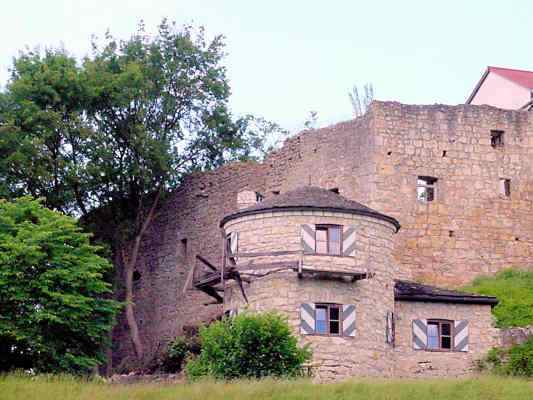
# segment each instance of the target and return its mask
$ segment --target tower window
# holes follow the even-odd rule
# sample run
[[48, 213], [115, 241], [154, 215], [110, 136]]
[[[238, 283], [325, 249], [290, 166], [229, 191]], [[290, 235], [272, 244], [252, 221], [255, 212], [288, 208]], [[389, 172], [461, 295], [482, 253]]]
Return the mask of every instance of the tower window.
[[264, 200], [264, 196], [260, 193], [259, 192], [255, 192], [256, 200], [256, 202], [262, 202]]
[[491, 145], [493, 148], [500, 147], [504, 146], [504, 131], [502, 130], [491, 130]]
[[317, 304], [315, 312], [315, 331], [317, 334], [328, 335], [341, 335], [341, 306], [336, 304]]
[[417, 181], [417, 197], [418, 201], [425, 202], [430, 202], [435, 200], [436, 190], [436, 183], [438, 179], [433, 177], [425, 176], [418, 176]]
[[511, 181], [510, 179], [502, 178], [500, 180], [500, 195], [507, 197], [510, 197], [511, 193]]
[[316, 253], [320, 254], [341, 255], [341, 227], [337, 225], [316, 225], [315, 238]]

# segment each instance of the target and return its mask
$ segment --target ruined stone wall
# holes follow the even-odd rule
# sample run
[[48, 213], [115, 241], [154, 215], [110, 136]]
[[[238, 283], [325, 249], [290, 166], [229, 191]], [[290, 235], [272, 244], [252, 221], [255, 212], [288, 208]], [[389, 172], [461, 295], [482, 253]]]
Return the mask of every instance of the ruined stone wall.
[[[398, 219], [403, 228], [395, 238], [395, 260], [401, 268], [403, 277], [449, 286], [467, 283], [480, 274], [491, 274], [503, 268], [514, 266], [520, 267], [531, 266], [533, 259], [533, 211], [533, 183], [532, 179], [533, 157], [533, 133], [530, 113], [502, 110], [487, 106], [420, 106], [375, 102], [371, 108], [376, 146], [373, 154], [376, 168], [375, 183], [368, 206]], [[438, 178], [436, 200], [429, 203], [420, 203], [416, 197], [416, 176], [429, 176]], [[491, 146], [491, 130], [504, 130], [504, 145], [496, 148]], [[511, 194], [508, 198], [500, 194], [500, 178], [511, 178]]]
[[[391, 224], [371, 218], [354, 215], [311, 211], [299, 212], [274, 212], [242, 217], [228, 222], [225, 227], [226, 232], [239, 232], [239, 253], [290, 250], [301, 251], [300, 232], [301, 224], [327, 224], [350, 225], [356, 227], [357, 248], [355, 257], [309, 255], [304, 257], [304, 264], [312, 268], [351, 271], [369, 270], [375, 273], [375, 277], [354, 282], [305, 278], [299, 279], [294, 271], [281, 271], [259, 278], [253, 278], [251, 283], [244, 285], [249, 304], [245, 302], [237, 285], [229, 284], [227, 289], [225, 309], [260, 311], [274, 310], [286, 314], [295, 334], [299, 336], [301, 344], [309, 343], [313, 351], [313, 363], [316, 367], [316, 377], [321, 381], [345, 378], [352, 376], [391, 376], [393, 367], [392, 360], [392, 347], [385, 342], [387, 312], [394, 310], [393, 285], [394, 269], [391, 256], [395, 229]], [[302, 303], [325, 303], [354, 304], [356, 309], [356, 337], [343, 337], [306, 335], [300, 337], [300, 307]], [[258, 257], [238, 260], [238, 265], [244, 265], [248, 262], [261, 263], [279, 261], [288, 257]], [[262, 274], [268, 271], [260, 270]]]
[[336, 124], [329, 127], [303, 132], [297, 136], [288, 140], [281, 150], [273, 153], [265, 160], [266, 172], [266, 184], [265, 197], [271, 196], [273, 191], [285, 192], [305, 185], [316, 186], [328, 189], [338, 188], [341, 195], [365, 204], [370, 200], [371, 186], [375, 168], [373, 162], [374, 137], [371, 133], [373, 128], [373, 121], [370, 114], [357, 119]]
[[[237, 210], [237, 192], [247, 189], [261, 192], [264, 188], [263, 166], [255, 163], [235, 163], [209, 173], [200, 173], [187, 178], [180, 189], [169, 197], [158, 210], [156, 219], [150, 227], [142, 244], [136, 269], [138, 278], [134, 283], [134, 292], [135, 314], [148, 361], [165, 349], [168, 342], [178, 335], [182, 334], [182, 327], [190, 325], [194, 326], [210, 320], [222, 312], [220, 305], [213, 304], [212, 298], [198, 291], [191, 289], [183, 292], [185, 283], [195, 262], [195, 255], [200, 254], [216, 265], [220, 264], [222, 256], [221, 232], [219, 226], [221, 218], [226, 214]], [[113, 367], [115, 371], [133, 366], [133, 350], [124, 315], [121, 315], [113, 334]], [[118, 281], [123, 282], [123, 275]]]
[[[395, 326], [396, 330], [394, 356], [394, 376], [401, 377], [447, 377], [467, 375], [475, 371], [475, 361], [484, 357], [491, 348], [500, 344], [500, 330], [495, 328], [490, 305], [481, 305], [413, 302], [397, 301], [395, 307]], [[445, 352], [418, 350], [413, 350], [412, 339], [412, 323], [413, 319], [432, 319], [469, 320], [469, 352]]]
[[[395, 236], [394, 267], [400, 268], [396, 276], [451, 286], [468, 282], [475, 276], [496, 271], [504, 267], [532, 265], [533, 188], [531, 183], [533, 142], [531, 118], [528, 112], [506, 111], [484, 106], [411, 106], [385, 102], [374, 102], [366, 116], [324, 128], [305, 132], [287, 141], [283, 148], [269, 155], [263, 164], [235, 163], [213, 172], [191, 176], [160, 208], [157, 220], [144, 240], [137, 269], [141, 277], [135, 284], [134, 300], [142, 338], [149, 356], [164, 348], [166, 342], [181, 332], [182, 327], [210, 319], [221, 310], [209, 297], [194, 291], [182, 292], [196, 252], [216, 263], [221, 259], [219, 222], [224, 215], [237, 210], [237, 193], [242, 190], [259, 191], [267, 197], [308, 184], [329, 189], [338, 187], [340, 194], [398, 219], [403, 228]], [[123, 318], [121, 316], [114, 334], [114, 366], [126, 365], [132, 349]], [[416, 178], [419, 174], [438, 177], [437, 200], [428, 205], [416, 201]], [[505, 146], [494, 150], [490, 145], [490, 129], [505, 129]], [[499, 178], [511, 178], [511, 198], [499, 196]], [[187, 239], [187, 258], [184, 253], [183, 239]]]

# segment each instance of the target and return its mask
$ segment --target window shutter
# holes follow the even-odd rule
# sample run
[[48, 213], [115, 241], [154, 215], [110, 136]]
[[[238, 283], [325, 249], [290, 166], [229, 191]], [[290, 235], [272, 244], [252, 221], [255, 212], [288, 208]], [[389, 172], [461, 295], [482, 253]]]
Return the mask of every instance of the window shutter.
[[426, 349], [427, 345], [427, 320], [424, 319], [412, 320], [412, 334], [413, 348], [416, 350]]
[[342, 320], [343, 336], [355, 337], [356, 320], [355, 305], [351, 304], [346, 304], [342, 306]]
[[469, 339], [468, 320], [460, 320], [454, 322], [454, 351], [467, 352], [469, 351], [468, 345], [469, 343]]
[[315, 254], [315, 225], [310, 224], [306, 224], [301, 226], [301, 239], [303, 251], [306, 254]]
[[311, 335], [315, 333], [315, 303], [302, 303], [300, 309], [300, 316], [301, 320], [300, 325], [300, 333], [303, 335]]
[[230, 237], [230, 256], [236, 259], [234, 256], [237, 254], [238, 250], [238, 232], [231, 232]]
[[343, 256], [355, 256], [356, 238], [356, 231], [355, 226], [344, 226], [343, 229], [342, 242], [342, 246]]
[[394, 345], [395, 333], [394, 317], [394, 313], [390, 311], [388, 311], [386, 317], [386, 343], [393, 345]]

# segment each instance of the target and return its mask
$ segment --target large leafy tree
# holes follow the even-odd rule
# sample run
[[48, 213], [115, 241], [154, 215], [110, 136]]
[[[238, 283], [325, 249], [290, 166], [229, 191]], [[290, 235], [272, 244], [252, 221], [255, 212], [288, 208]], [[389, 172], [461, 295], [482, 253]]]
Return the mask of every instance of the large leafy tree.
[[42, 206], [39, 201], [24, 197], [12, 202], [0, 200], [0, 360], [0, 371], [18, 368], [32, 368], [40, 372], [63, 371], [73, 373], [86, 373], [103, 361], [102, 350], [120, 305], [107, 298], [112, 290], [102, 277], [112, 267], [108, 260], [98, 255], [100, 249], [90, 244], [89, 234], [83, 232], [75, 219]]
[[125, 272], [126, 315], [138, 360], [143, 362], [143, 348], [135, 319], [132, 286], [133, 273], [141, 241], [156, 214], [159, 203], [168, 190], [177, 186], [183, 175], [193, 170], [212, 168], [228, 161], [260, 157], [271, 133], [285, 133], [276, 125], [249, 115], [235, 120], [227, 107], [230, 91], [222, 61], [224, 54], [222, 37], [206, 40], [203, 30], [188, 26], [178, 27], [163, 20], [155, 36], [147, 35], [142, 24], [129, 40], [117, 40], [108, 33], [98, 45], [94, 42], [92, 55], [79, 62], [62, 50], [25, 53], [15, 60], [11, 79], [0, 101], [0, 195], [10, 198], [26, 194], [45, 197], [46, 206], [84, 217], [82, 221], [90, 221], [91, 210], [104, 209], [111, 218], [103, 222], [114, 227], [110, 243], [122, 262]]

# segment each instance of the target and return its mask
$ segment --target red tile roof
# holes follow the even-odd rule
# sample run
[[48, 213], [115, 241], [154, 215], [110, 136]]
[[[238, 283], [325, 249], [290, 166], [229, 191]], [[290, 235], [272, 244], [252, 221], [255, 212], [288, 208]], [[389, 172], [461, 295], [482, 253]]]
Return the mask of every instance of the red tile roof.
[[514, 82], [526, 88], [533, 89], [533, 71], [530, 71], [513, 69], [489, 66], [488, 71], [494, 73]]

